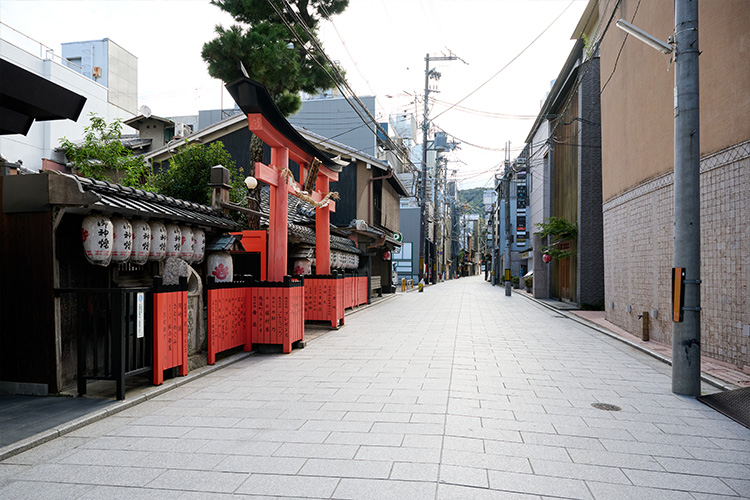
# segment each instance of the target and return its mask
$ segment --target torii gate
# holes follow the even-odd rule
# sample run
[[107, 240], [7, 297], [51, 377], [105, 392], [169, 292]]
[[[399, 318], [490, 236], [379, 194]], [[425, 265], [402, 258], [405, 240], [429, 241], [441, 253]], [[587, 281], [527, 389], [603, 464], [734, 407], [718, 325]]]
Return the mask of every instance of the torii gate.
[[[302, 190], [299, 184], [288, 175], [289, 159], [300, 165], [300, 180], [307, 178], [311, 171], [316, 177], [315, 190], [308, 193], [314, 202], [327, 202], [324, 206], [316, 208], [316, 274], [330, 274], [330, 213], [335, 211], [335, 203], [327, 197], [330, 181], [337, 181], [341, 168], [299, 134], [278, 109], [263, 85], [246, 77], [227, 85], [227, 89], [240, 108], [248, 117], [249, 130], [272, 148], [270, 166], [256, 161], [255, 168], [255, 178], [270, 185], [270, 200], [268, 252], [269, 256], [267, 277], [269, 281], [281, 281], [286, 274], [287, 266], [288, 212], [288, 194], [295, 194]], [[320, 164], [317, 173], [315, 162]]]

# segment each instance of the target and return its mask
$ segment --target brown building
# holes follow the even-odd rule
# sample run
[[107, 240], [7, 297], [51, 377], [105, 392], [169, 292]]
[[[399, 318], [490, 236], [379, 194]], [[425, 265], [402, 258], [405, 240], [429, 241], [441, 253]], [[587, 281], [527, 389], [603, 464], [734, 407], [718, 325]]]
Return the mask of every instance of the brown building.
[[[652, 340], [671, 344], [671, 273], [673, 249], [674, 71], [668, 57], [614, 27], [614, 22], [600, 45], [601, 67], [602, 163], [606, 314], [609, 321], [629, 331], [640, 332], [642, 311], [651, 312], [650, 332]], [[741, 368], [750, 373], [750, 256], [749, 204], [746, 200], [750, 185], [750, 5], [746, 0], [726, 0], [719, 2], [701, 2], [699, 14], [700, 78], [701, 223], [702, 354]], [[668, 0], [621, 0], [615, 7], [614, 19], [624, 19], [664, 41], [674, 33], [674, 3]], [[611, 3], [604, 2], [599, 6], [601, 20], [613, 16]]]

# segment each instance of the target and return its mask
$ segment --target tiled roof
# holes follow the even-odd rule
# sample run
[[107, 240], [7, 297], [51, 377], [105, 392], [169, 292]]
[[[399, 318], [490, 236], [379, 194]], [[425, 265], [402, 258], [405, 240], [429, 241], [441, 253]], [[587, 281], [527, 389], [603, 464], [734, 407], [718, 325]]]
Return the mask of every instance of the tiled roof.
[[157, 218], [195, 224], [230, 231], [241, 229], [239, 225], [220, 211], [207, 206], [121, 185], [104, 181], [100, 181], [70, 175], [74, 177], [85, 192], [92, 192], [101, 197], [98, 201], [88, 206], [89, 209], [99, 209], [105, 212], [136, 216]]
[[[315, 231], [311, 228], [289, 223], [289, 237], [297, 240], [302, 243], [306, 243], [314, 246], [316, 242], [316, 236]], [[354, 254], [363, 254], [364, 252], [357, 247], [353, 241], [339, 236], [331, 235], [331, 249]]]

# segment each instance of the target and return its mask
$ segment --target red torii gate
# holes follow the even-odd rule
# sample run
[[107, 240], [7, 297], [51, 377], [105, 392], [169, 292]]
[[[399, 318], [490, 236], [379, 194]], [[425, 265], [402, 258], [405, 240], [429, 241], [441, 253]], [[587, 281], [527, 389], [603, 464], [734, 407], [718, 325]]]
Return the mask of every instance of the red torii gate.
[[[245, 77], [227, 85], [227, 89], [247, 117], [250, 131], [272, 148], [270, 166], [259, 162], [255, 163], [255, 178], [270, 185], [270, 202], [267, 276], [269, 281], [281, 281], [287, 272], [288, 208], [287, 202], [288, 194], [295, 194], [303, 188], [287, 174], [290, 159], [300, 165], [300, 181], [308, 176], [314, 159], [321, 163], [316, 176], [316, 189], [308, 194], [316, 202], [325, 202], [329, 189], [329, 181], [338, 181], [338, 173], [341, 169], [330, 158], [307, 141], [296, 130], [281, 114], [263, 85]], [[328, 198], [326, 206], [316, 208], [316, 274], [330, 274], [330, 213], [335, 211], [335, 203]]]

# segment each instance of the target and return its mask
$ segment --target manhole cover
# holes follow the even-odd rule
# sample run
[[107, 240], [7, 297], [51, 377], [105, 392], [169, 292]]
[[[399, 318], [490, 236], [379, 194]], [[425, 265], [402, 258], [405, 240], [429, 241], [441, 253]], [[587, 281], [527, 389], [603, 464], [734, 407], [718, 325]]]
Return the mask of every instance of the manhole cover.
[[598, 409], [608, 411], [619, 411], [622, 409], [621, 408], [615, 405], [604, 403], [592, 403], [591, 406]]

